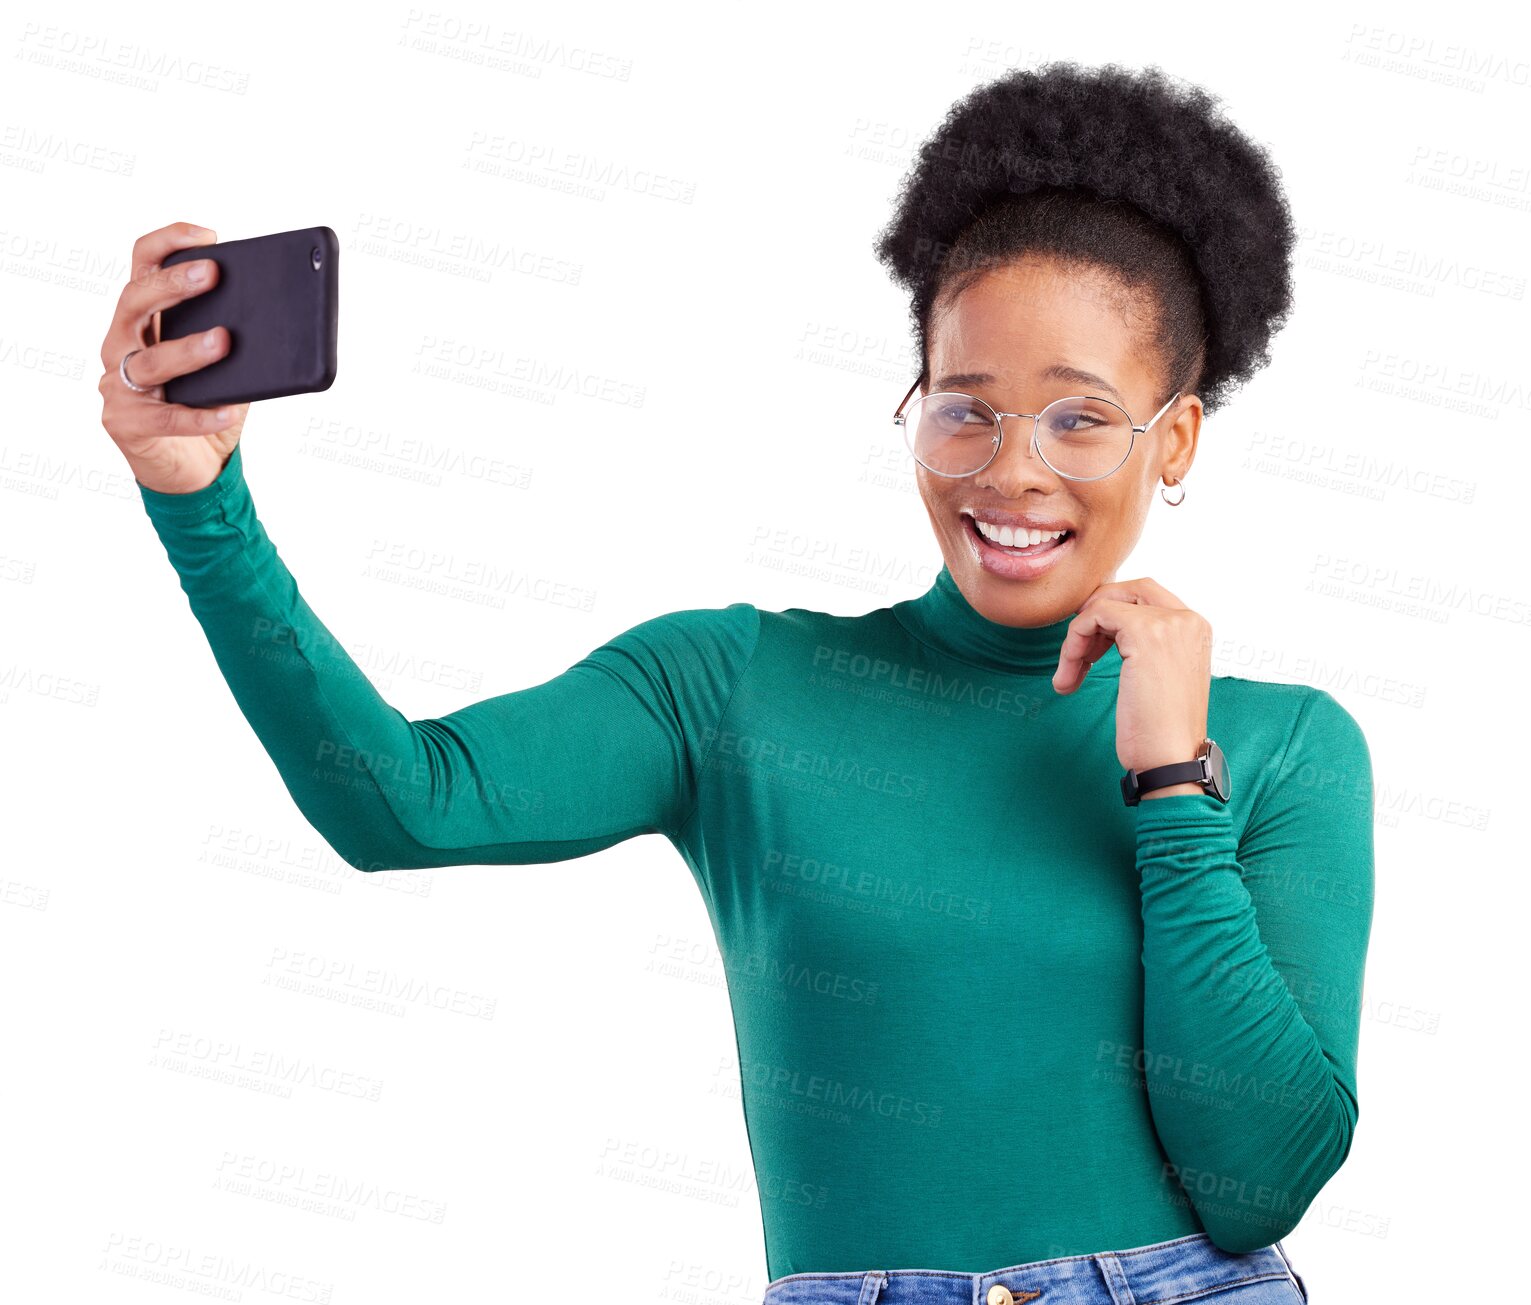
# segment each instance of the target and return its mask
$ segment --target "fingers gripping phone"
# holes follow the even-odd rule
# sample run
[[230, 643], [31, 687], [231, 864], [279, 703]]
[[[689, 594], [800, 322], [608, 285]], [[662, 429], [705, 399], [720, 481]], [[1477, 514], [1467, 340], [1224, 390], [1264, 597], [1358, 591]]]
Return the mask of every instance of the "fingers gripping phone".
[[166, 401], [189, 406], [215, 406], [325, 390], [333, 383], [337, 368], [339, 239], [329, 226], [316, 226], [257, 237], [178, 249], [163, 259], [162, 267], [211, 257], [219, 265], [216, 285], [160, 311], [160, 338], [164, 340], [190, 335], [221, 324], [229, 331], [229, 352], [213, 363], [163, 382]]

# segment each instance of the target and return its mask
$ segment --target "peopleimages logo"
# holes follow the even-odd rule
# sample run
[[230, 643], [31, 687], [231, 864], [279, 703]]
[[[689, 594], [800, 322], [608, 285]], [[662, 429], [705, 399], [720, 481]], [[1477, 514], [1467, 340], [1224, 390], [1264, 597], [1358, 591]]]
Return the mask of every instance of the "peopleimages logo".
[[847, 1083], [834, 1078], [797, 1069], [743, 1058], [741, 1062], [741, 1078], [745, 1085], [780, 1097], [795, 1098], [833, 1110], [870, 1114], [922, 1124], [937, 1125], [940, 1120], [943, 1106], [913, 1098], [899, 1091]]

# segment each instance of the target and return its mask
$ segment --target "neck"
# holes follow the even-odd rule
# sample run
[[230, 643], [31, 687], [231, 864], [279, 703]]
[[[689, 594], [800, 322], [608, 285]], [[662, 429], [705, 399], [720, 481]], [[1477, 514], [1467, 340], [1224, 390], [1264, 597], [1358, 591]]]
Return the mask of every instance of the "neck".
[[[1056, 669], [1067, 631], [1077, 612], [1072, 612], [1053, 623], [1036, 626], [1010, 626], [990, 620], [975, 609], [957, 585], [945, 563], [925, 594], [891, 605], [896, 619], [921, 642], [954, 659], [1002, 673], [1051, 676]], [[1085, 684], [1100, 677], [1116, 678], [1120, 672], [1121, 655], [1114, 642], [1089, 672]]]

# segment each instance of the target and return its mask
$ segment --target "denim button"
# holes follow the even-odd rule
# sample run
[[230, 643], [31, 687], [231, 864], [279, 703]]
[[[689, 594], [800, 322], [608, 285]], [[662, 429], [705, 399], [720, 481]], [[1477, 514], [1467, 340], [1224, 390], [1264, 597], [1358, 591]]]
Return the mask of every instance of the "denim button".
[[1014, 1299], [1011, 1292], [1002, 1284], [993, 1284], [987, 1294], [987, 1305], [1014, 1305]]

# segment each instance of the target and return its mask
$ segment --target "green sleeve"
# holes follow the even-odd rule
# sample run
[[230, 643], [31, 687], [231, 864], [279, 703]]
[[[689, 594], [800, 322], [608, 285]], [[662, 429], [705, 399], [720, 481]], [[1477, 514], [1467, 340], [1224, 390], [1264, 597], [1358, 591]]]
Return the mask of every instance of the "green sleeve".
[[436, 719], [411, 720], [385, 701], [307, 603], [257, 518], [237, 446], [215, 482], [190, 494], [167, 494], [138, 485], [146, 508], [232, 694], [304, 816], [342, 858], [359, 870], [552, 862], [586, 855], [638, 834], [659, 832], [675, 840], [695, 806], [706, 746], [759, 637], [759, 612], [748, 603], [673, 612], [634, 625], [544, 683], [479, 701]]
[[1239, 837], [1228, 806], [1203, 793], [1144, 800], [1137, 809], [1137, 849], [1144, 929], [1144, 1064], [1151, 1109], [1171, 1170], [1214, 1242], [1236, 1254], [1265, 1246], [1287, 1235], [1349, 1153], [1358, 1119], [1357, 1060], [1363, 977], [1373, 906], [1373, 797], [1370, 753], [1359, 725], [1329, 693], [1312, 689], [1301, 700], [1285, 751], [1271, 762], [1271, 778]]

